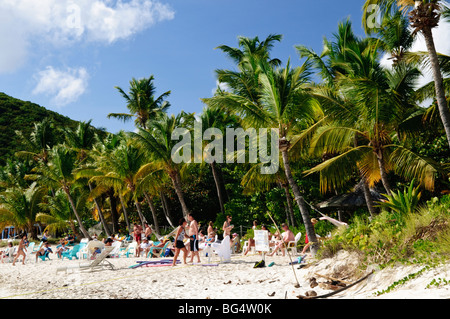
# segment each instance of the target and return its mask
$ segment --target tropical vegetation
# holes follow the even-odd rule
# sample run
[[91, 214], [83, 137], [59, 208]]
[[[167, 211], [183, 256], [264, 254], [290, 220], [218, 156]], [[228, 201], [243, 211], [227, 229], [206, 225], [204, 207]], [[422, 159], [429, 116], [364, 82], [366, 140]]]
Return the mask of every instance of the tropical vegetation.
[[[133, 223], [151, 223], [156, 234], [163, 234], [192, 212], [203, 226], [212, 220], [219, 231], [226, 215], [232, 215], [235, 231], [248, 236], [253, 220], [270, 225], [286, 222], [296, 232], [302, 232], [312, 242], [311, 251], [326, 256], [343, 248], [361, 251], [372, 262], [386, 263], [411, 257], [422, 261], [428, 253], [446, 257], [450, 252], [449, 204], [450, 126], [449, 99], [450, 52], [435, 52], [432, 31], [442, 19], [448, 19], [449, 10], [442, 1], [367, 0], [364, 5], [363, 24], [368, 34], [361, 37], [356, 35], [350, 20], [342, 20], [331, 39], [325, 38], [322, 53], [300, 44], [294, 45], [299, 56], [285, 61], [272, 57], [272, 48], [282, 41], [282, 35], [272, 34], [263, 39], [238, 37], [237, 47], [221, 44], [217, 48], [234, 63], [235, 69], [219, 69], [215, 71], [219, 85], [212, 97], [201, 97], [205, 107], [200, 114], [188, 113], [170, 114], [170, 90], [157, 94], [154, 76], [130, 81], [129, 93], [116, 86], [128, 112], [107, 114], [108, 118], [126, 121], [134, 119], [135, 131], [112, 134], [92, 127], [91, 122], [61, 122], [57, 116], [45, 116], [17, 127], [12, 143], [3, 145], [2, 168], [0, 172], [0, 227], [12, 225], [36, 237], [35, 225], [41, 225], [57, 235], [69, 231], [81, 237], [91, 237], [90, 227], [99, 224], [105, 235], [131, 232]], [[244, 140], [245, 148], [226, 155], [208, 144], [215, 136], [214, 145], [224, 145], [225, 139], [239, 145], [238, 138], [227, 135], [228, 129], [274, 129], [278, 134], [278, 144], [259, 148], [267, 154], [277, 150], [279, 169], [273, 174], [263, 174], [264, 159], [249, 162], [251, 139]], [[357, 184], [362, 189], [365, 204], [348, 209], [340, 207], [319, 209], [318, 204], [334, 196], [352, 192]], [[345, 221], [350, 226], [337, 229], [326, 221], [313, 226], [311, 219], [323, 214]], [[418, 33], [426, 38], [428, 52], [411, 52], [412, 45]], [[424, 66], [433, 72], [434, 80], [421, 88], [418, 84]], [[5, 109], [16, 107], [21, 102], [1, 94], [0, 106]], [[381, 15], [379, 23], [373, 24], [369, 17], [374, 7]], [[199, 120], [201, 124], [201, 145], [195, 140]], [[321, 244], [318, 240], [331, 232], [335, 235]], [[174, 154], [179, 154], [185, 161], [174, 161]], [[179, 147], [180, 138], [190, 147]], [[0, 126], [6, 120], [1, 115]], [[431, 98], [430, 105], [423, 104]]]

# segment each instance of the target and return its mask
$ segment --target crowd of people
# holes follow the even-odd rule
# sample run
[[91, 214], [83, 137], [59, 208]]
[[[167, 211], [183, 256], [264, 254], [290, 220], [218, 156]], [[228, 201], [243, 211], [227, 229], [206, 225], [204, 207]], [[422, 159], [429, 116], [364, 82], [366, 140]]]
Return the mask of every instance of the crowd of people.
[[[135, 257], [146, 256], [154, 248], [162, 249], [166, 247], [173, 258], [175, 267], [177, 258], [183, 253], [183, 262], [187, 264], [187, 258], [190, 257], [190, 263], [196, 262], [201, 263], [199, 251], [205, 248], [207, 244], [217, 243], [229, 235], [230, 241], [230, 248], [239, 253], [241, 249], [240, 239], [237, 233], [232, 233], [234, 226], [232, 223], [232, 216], [227, 215], [222, 227], [223, 237], [218, 236], [218, 231], [214, 226], [212, 221], [208, 223], [205, 235], [204, 229], [200, 227], [193, 214], [188, 214], [187, 219], [181, 218], [175, 231], [155, 242], [151, 240], [153, 233], [151, 226], [147, 223], [144, 223], [144, 227], [134, 222], [133, 230], [128, 236], [120, 238], [114, 236], [110, 236], [102, 240], [103, 246], [110, 246], [117, 241], [136, 241]], [[284, 222], [281, 226], [282, 233], [276, 231], [273, 235], [265, 225], [258, 226], [258, 222], [254, 220], [252, 230], [264, 230], [268, 231], [269, 243], [272, 252], [267, 256], [272, 256], [280, 251], [284, 257], [287, 243], [295, 241], [295, 235]], [[35, 253], [36, 263], [39, 257], [55, 253], [60, 258], [75, 242], [75, 238], [71, 233], [60, 240], [59, 244], [54, 252], [53, 251], [48, 241], [49, 236], [47, 230], [42, 237], [42, 244]], [[27, 235], [23, 235], [15, 251], [12, 242], [8, 242], [8, 246], [4, 251], [0, 251], [0, 259], [3, 264], [5, 258], [11, 258], [13, 266], [21, 256], [23, 265], [27, 256], [27, 248], [29, 244]], [[242, 251], [243, 255], [247, 255], [255, 245], [255, 238], [249, 238], [244, 251]], [[303, 249], [302, 254], [306, 252], [310, 245], [306, 235], [305, 245]], [[172, 236], [175, 238], [171, 245], [165, 246]], [[93, 256], [101, 252], [100, 246], [96, 251], [93, 252]], [[312, 222], [314, 226], [317, 222], [317, 220], [313, 217]], [[92, 239], [97, 240], [97, 236], [94, 234]]]

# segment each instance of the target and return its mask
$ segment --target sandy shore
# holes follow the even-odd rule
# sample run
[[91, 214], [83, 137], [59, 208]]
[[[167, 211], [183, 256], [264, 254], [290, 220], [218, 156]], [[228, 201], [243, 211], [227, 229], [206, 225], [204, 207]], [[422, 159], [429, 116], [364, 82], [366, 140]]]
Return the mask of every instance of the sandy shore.
[[[275, 256], [266, 258], [266, 265], [275, 261], [273, 267], [253, 268], [255, 262], [261, 260], [261, 256], [255, 255], [249, 256], [233, 255], [231, 263], [224, 263], [217, 266], [181, 265], [174, 267], [142, 267], [133, 269], [127, 268], [143, 258], [112, 258], [108, 259], [118, 269], [89, 272], [72, 271], [67, 273], [62, 272], [56, 273], [58, 267], [79, 264], [78, 260], [59, 260], [53, 255], [51, 260], [35, 262], [34, 258], [23, 265], [19, 261], [14, 267], [11, 263], [0, 264], [0, 298], [6, 299], [186, 299], [295, 299], [313, 289], [320, 296], [333, 291], [320, 286], [310, 288], [310, 277], [315, 277], [318, 283], [328, 281], [317, 274], [353, 282], [367, 273], [358, 270], [358, 259], [346, 252], [342, 252], [333, 258], [315, 262], [310, 266], [299, 269], [298, 265], [289, 266], [289, 257]], [[450, 266], [448, 265], [432, 268], [398, 286], [390, 292], [377, 297], [375, 293], [386, 289], [395, 282], [421, 270], [423, 266], [404, 266], [379, 270], [373, 266], [374, 273], [364, 281], [330, 298], [354, 299], [389, 298], [404, 299], [421, 299], [428, 298], [437, 299], [450, 298], [450, 284], [427, 287], [432, 281], [450, 280]], [[202, 262], [208, 262], [203, 256]], [[296, 287], [298, 281], [301, 287]]]

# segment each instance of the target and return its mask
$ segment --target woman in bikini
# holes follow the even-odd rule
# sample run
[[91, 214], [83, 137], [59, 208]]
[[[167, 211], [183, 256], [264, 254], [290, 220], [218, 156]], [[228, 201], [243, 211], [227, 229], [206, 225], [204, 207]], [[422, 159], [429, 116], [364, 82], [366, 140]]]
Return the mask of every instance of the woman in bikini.
[[28, 243], [27, 239], [27, 235], [24, 235], [20, 242], [19, 243], [16, 256], [13, 261], [13, 263], [12, 265], [14, 266], [17, 259], [21, 256], [23, 256], [22, 264], [24, 265], [25, 264], [26, 252], [26, 247]]
[[176, 265], [177, 258], [181, 252], [179, 251], [183, 251], [183, 256], [184, 264], [186, 264], [186, 260], [188, 252], [183, 241], [186, 238], [188, 238], [187, 234], [186, 236], [185, 228], [187, 224], [186, 220], [182, 217], [179, 222], [179, 226], [177, 232], [175, 236], [175, 253], [172, 266]]

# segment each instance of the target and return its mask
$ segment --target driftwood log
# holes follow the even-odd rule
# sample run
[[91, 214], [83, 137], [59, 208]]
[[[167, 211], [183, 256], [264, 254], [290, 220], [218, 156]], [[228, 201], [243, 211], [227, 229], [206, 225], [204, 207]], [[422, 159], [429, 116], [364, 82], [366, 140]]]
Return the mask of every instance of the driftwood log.
[[332, 276], [327, 276], [316, 273], [315, 274], [315, 275], [332, 281], [335, 282], [340, 282], [345, 284], [348, 285], [352, 284], [352, 283], [347, 281], [331, 277]]
[[340, 289], [334, 291], [327, 294], [322, 295], [318, 296], [303, 296], [301, 295], [297, 296], [297, 298], [302, 299], [313, 299], [326, 298], [332, 296], [352, 287], [368, 278], [374, 271], [373, 270], [365, 276], [354, 282]]

